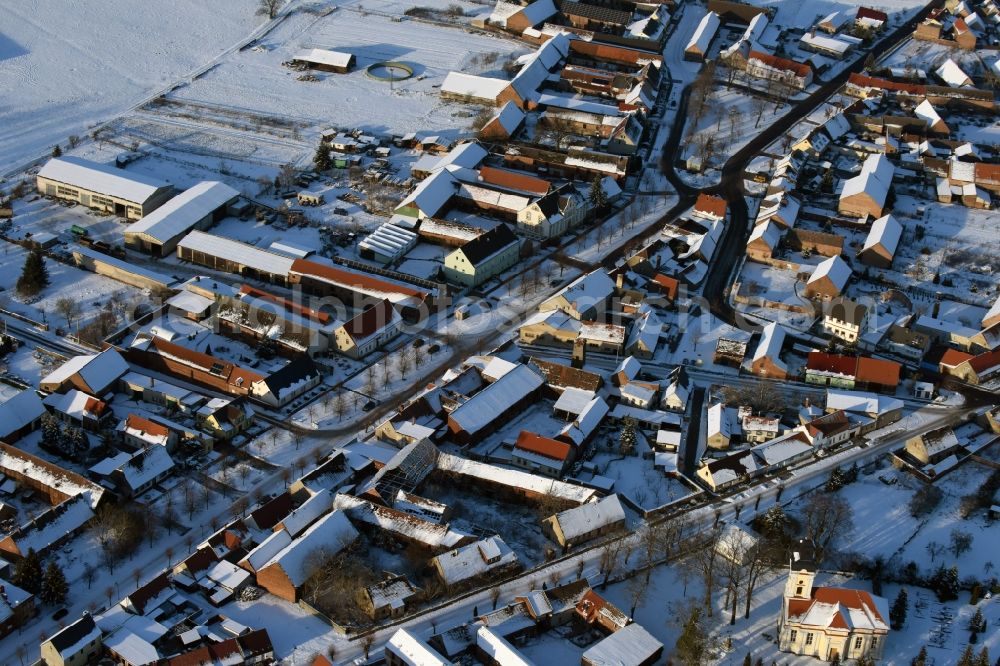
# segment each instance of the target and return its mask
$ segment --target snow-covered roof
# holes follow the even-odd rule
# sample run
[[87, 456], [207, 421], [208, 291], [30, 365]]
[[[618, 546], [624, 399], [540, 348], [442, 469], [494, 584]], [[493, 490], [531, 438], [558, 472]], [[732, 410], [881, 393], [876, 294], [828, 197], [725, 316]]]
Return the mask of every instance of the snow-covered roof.
[[652, 351], [656, 348], [661, 334], [663, 330], [663, 325], [657, 316], [650, 311], [646, 313], [634, 322], [626, 346], [630, 350], [635, 346], [639, 345], [644, 349]]
[[657, 390], [654, 385], [638, 382], [629, 382], [621, 387], [620, 392], [622, 398], [626, 398], [631, 402], [645, 405], [649, 405], [655, 396]]
[[562, 289], [546, 302], [551, 302], [561, 297], [579, 313], [604, 302], [614, 293], [615, 283], [604, 270], [599, 269], [578, 278]]
[[486, 626], [479, 626], [476, 635], [476, 647], [494, 663], [500, 666], [534, 666], [534, 662], [526, 658], [512, 645], [500, 635]]
[[641, 424], [646, 424], [661, 425], [668, 423], [675, 426], [679, 426], [681, 421], [681, 416], [680, 414], [656, 410], [645, 409], [629, 405], [619, 403], [611, 412], [611, 418], [617, 420], [621, 420], [627, 417], [631, 417]]
[[435, 171], [421, 182], [417, 186], [408, 196], [403, 199], [397, 207], [397, 211], [404, 208], [416, 208], [422, 216], [433, 217], [438, 214], [456, 193], [460, 184], [459, 180], [445, 168]]
[[244, 562], [248, 564], [254, 572], [267, 565], [276, 555], [292, 543], [292, 539], [286, 530], [282, 529], [271, 534], [250, 551], [240, 562]]
[[949, 87], [960, 87], [972, 85], [972, 80], [956, 62], [949, 57], [935, 72]]
[[807, 32], [800, 38], [800, 42], [806, 46], [811, 47], [817, 50], [833, 52], [843, 56], [854, 45], [842, 39], [831, 37], [817, 33]]
[[337, 494], [334, 499], [334, 508], [346, 512], [351, 519], [376, 527], [380, 531], [399, 537], [407, 541], [421, 544], [432, 549], [452, 548], [472, 538], [471, 534], [444, 523], [434, 522], [400, 509], [385, 507], [361, 498], [345, 494]]
[[41, 385], [60, 385], [74, 375], [78, 375], [95, 393], [102, 393], [110, 388], [113, 383], [127, 372], [129, 368], [127, 363], [121, 355], [115, 348], [111, 347], [97, 354], [75, 356], [64, 363], [41, 380]]
[[448, 418], [467, 434], [474, 434], [491, 423], [502, 414], [544, 384], [544, 379], [525, 365], [519, 363], [516, 368], [474, 395], [467, 401], [451, 412]]
[[186, 235], [179, 243], [177, 248], [182, 248], [216, 257], [224, 258], [229, 261], [264, 273], [276, 275], [287, 275], [291, 270], [294, 259], [241, 242], [227, 238], [195, 230]]
[[592, 666], [640, 666], [647, 663], [651, 663], [653, 657], [662, 651], [663, 644], [653, 636], [639, 624], [632, 623], [616, 631], [589, 648], [582, 655], [583, 662]]
[[835, 30], [839, 29], [843, 25], [854, 15], [846, 11], [839, 11], [839, 10], [830, 13], [820, 20], [817, 25], [820, 25]]
[[307, 561], [310, 554], [317, 548], [327, 548], [330, 552], [335, 554], [350, 544], [358, 537], [358, 533], [342, 511], [332, 511], [315, 523], [298, 538], [294, 540], [271, 558], [261, 569], [273, 566], [279, 566], [296, 588], [301, 586], [309, 576]]
[[0, 405], [0, 439], [5, 438], [38, 419], [47, 412], [43, 402], [34, 389], [27, 389], [16, 394]]
[[752, 449], [765, 466], [775, 465], [808, 453], [812, 451], [812, 447], [804, 433], [798, 429], [788, 433]]
[[26, 554], [30, 548], [40, 553], [44, 553], [54, 544], [81, 529], [95, 516], [94, 512], [85, 495], [76, 495], [51, 508], [20, 527], [10, 535], [21, 554]]
[[614, 324], [608, 324], [600, 322], [581, 322], [581, 326], [579, 334], [579, 338], [613, 344], [622, 344], [625, 339], [625, 327]]
[[609, 410], [607, 403], [599, 396], [595, 396], [584, 408], [575, 421], [564, 427], [560, 435], [571, 439], [575, 444], [580, 445], [594, 431], [604, 418]]
[[504, 468], [441, 452], [438, 456], [437, 469], [482, 480], [488, 482], [531, 491], [563, 500], [579, 503], [585, 502], [595, 495], [595, 490], [518, 470]]
[[828, 411], [841, 411], [870, 414], [878, 414], [897, 409], [902, 408], [903, 403], [897, 399], [872, 393], [831, 389], [827, 389], [826, 407]]
[[249, 572], [226, 560], [219, 560], [213, 564], [203, 573], [203, 577], [214, 582], [228, 590], [237, 590], [252, 576]]
[[837, 113], [826, 121], [821, 127], [831, 139], [836, 140], [845, 134], [850, 130], [850, 123], [844, 113]]
[[115, 471], [119, 471], [128, 487], [135, 490], [169, 471], [174, 467], [174, 463], [165, 446], [157, 444], [130, 455], [126, 453], [108, 458], [90, 468], [92, 472], [106, 476]]
[[378, 254], [388, 256], [396, 260], [415, 246], [418, 238], [417, 234], [390, 223], [386, 223], [381, 225], [373, 232], [360, 241], [358, 245], [360, 249], [366, 249]]
[[884, 248], [890, 257], [894, 256], [903, 231], [902, 225], [891, 215], [886, 215], [873, 222], [871, 228], [863, 246], [863, 250], [869, 250], [879, 245]]
[[764, 327], [763, 327], [760, 341], [752, 358], [755, 361], [765, 358], [770, 358], [773, 363], [779, 367], [785, 368], [784, 363], [779, 359], [779, 354], [784, 343], [785, 335], [785, 331], [783, 327], [776, 322], [772, 322]]
[[[495, 122], [499, 124], [508, 134], [512, 134], [521, 124], [525, 118], [525, 113], [512, 102], [508, 101], [496, 113], [487, 124]], [[551, 0], [538, 0], [545, 1], [551, 2]]]
[[441, 92], [463, 97], [485, 100], [494, 101], [500, 93], [510, 85], [510, 81], [496, 78], [472, 75], [454, 71], [450, 71], [446, 76], [440, 88]]
[[296, 537], [309, 525], [331, 509], [333, 502], [333, 497], [328, 489], [322, 489], [307, 499], [299, 506], [282, 519], [281, 524], [291, 537]]
[[861, 172], [856, 176], [845, 181], [840, 195], [840, 199], [857, 194], [864, 193], [871, 197], [881, 208], [885, 204], [895, 170], [892, 164], [884, 154], [880, 153], [868, 156], [862, 166]]
[[712, 40], [715, 36], [721, 24], [720, 16], [713, 11], [706, 14], [699, 23], [693, 35], [685, 48], [685, 52], [696, 51], [701, 54], [706, 54]]
[[838, 254], [821, 262], [816, 266], [808, 281], [808, 285], [827, 277], [837, 290], [843, 289], [851, 275], [851, 269], [847, 264]]
[[87, 494], [91, 507], [96, 508], [103, 494], [103, 489], [98, 485], [79, 475], [40, 458], [34, 456], [15, 447], [0, 442], [0, 470], [11, 471], [33, 480], [45, 486], [53, 488], [67, 495], [74, 495]]
[[354, 56], [348, 53], [318, 48], [314, 48], [300, 52], [293, 56], [292, 60], [344, 68], [349, 67]]
[[[439, 567], [439, 572], [443, 581], [447, 585], [452, 585], [476, 577], [496, 568], [516, 564], [518, 560], [516, 553], [498, 536], [493, 536], [447, 552], [434, 558]], [[494, 560], [487, 563], [487, 559]]]
[[558, 523], [564, 537], [568, 541], [575, 539], [621, 522], [626, 519], [625, 513], [617, 494], [611, 494], [595, 502], [589, 502], [556, 514], [555, 519]]
[[926, 99], [914, 108], [914, 115], [926, 121], [930, 127], [932, 127], [943, 120], [934, 108], [930, 101]]
[[170, 187], [169, 183], [150, 177], [125, 171], [110, 165], [95, 162], [72, 156], [65, 156], [49, 160], [38, 172], [38, 176], [68, 185], [137, 203], [142, 204], [163, 188]]
[[753, 229], [748, 239], [748, 245], [757, 240], [762, 240], [768, 248], [776, 249], [782, 234], [775, 224], [774, 225], [770, 220], [756, 225]]
[[723, 435], [727, 438], [731, 436], [731, 426], [725, 405], [722, 403], [717, 403], [710, 406], [707, 410], [707, 436], [711, 437], [717, 434]]
[[385, 650], [391, 653], [407, 666], [451, 666], [452, 662], [445, 658], [423, 641], [405, 629], [400, 628], [396, 631], [385, 645]]
[[574, 415], [579, 415], [595, 397], [595, 392], [574, 387], [567, 387], [555, 402], [553, 410], [557, 412], [564, 412]]
[[143, 234], [164, 243], [189, 230], [200, 221], [233, 199], [239, 196], [239, 192], [225, 184], [217, 181], [203, 181], [181, 193], [125, 229], [125, 235]]

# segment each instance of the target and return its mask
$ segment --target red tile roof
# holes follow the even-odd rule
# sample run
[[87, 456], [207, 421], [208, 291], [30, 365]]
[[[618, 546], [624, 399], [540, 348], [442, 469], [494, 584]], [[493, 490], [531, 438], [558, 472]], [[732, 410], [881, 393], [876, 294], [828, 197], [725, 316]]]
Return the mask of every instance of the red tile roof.
[[395, 282], [391, 283], [371, 276], [303, 259], [295, 259], [292, 264], [291, 272], [316, 278], [343, 286], [385, 293], [397, 293], [421, 299], [427, 298], [430, 294], [415, 287], [409, 287]]
[[653, 277], [653, 281], [660, 286], [664, 294], [671, 300], [676, 300], [679, 282], [676, 278], [674, 278], [659, 273]]
[[356, 342], [366, 339], [384, 328], [391, 322], [394, 315], [394, 309], [389, 299], [385, 299], [378, 304], [368, 308], [344, 324], [344, 328], [348, 335]]
[[240, 289], [241, 293], [272, 302], [283, 307], [287, 311], [318, 322], [324, 324], [328, 323], [330, 319], [330, 314], [320, 311], [295, 303], [288, 299], [278, 296], [269, 293], [245, 284]]
[[953, 349], [947, 349], [941, 357], [939, 362], [941, 366], [951, 367], [955, 367], [966, 361], [974, 358], [972, 354]]
[[831, 372], [850, 376], [854, 376], [856, 372], [858, 360], [854, 357], [815, 351], [808, 353], [807, 369], [823, 372]]
[[858, 8], [856, 15], [856, 19], [869, 19], [882, 21], [883, 23], [888, 21], [888, 17], [886, 13], [878, 10], [862, 6]]
[[[224, 379], [231, 385], [248, 387], [251, 383], [262, 380], [263, 376], [251, 370], [237, 366], [214, 356], [193, 350], [160, 338], [154, 337], [151, 341], [150, 346], [156, 353], [169, 355], [209, 373]], [[212, 367], [218, 367], [218, 372], [212, 372]]]
[[974, 167], [974, 177], [976, 183], [983, 183], [996, 184], [1000, 183], [1000, 164], [996, 164], [977, 162]]
[[716, 196], [700, 193], [697, 199], [694, 208], [695, 211], [703, 212], [710, 215], [721, 218], [725, 216], [727, 207], [725, 199]]
[[552, 184], [548, 181], [529, 174], [506, 169], [484, 166], [479, 171], [480, 179], [484, 182], [504, 188], [543, 195], [548, 193]]
[[758, 60], [768, 66], [775, 69], [793, 72], [798, 77], [807, 77], [811, 71], [808, 65], [755, 50], [751, 50], [747, 58]]
[[161, 437], [168, 436], [170, 431], [166, 426], [152, 421], [136, 414], [129, 414], [126, 419], [126, 427], [148, 434]]
[[969, 360], [969, 364], [972, 369], [978, 373], [995, 367], [1000, 365], [1000, 350], [997, 350], [977, 355]]
[[898, 362], [873, 358], [863, 357], [858, 359], [856, 379], [861, 382], [877, 384], [886, 387], [894, 387], [899, 385], [901, 366]]
[[96, 416], [101, 416], [106, 410], [107, 406], [105, 402], [93, 397], [88, 397], [85, 403], [84, 410], [85, 411]]
[[856, 73], [852, 73], [849, 78], [849, 83], [858, 87], [867, 88], [875, 88], [889, 91], [904, 92], [916, 95], [923, 95], [926, 91], [926, 86], [922, 85], [896, 82], [881, 78], [871, 77]]
[[515, 448], [534, 453], [558, 461], [565, 461], [568, 457], [571, 450], [571, 446], [564, 442], [544, 437], [529, 431], [521, 431], [515, 444]]
[[[820, 587], [813, 590], [811, 599], [788, 599], [788, 616], [793, 617], [800, 617], [806, 613], [813, 603], [838, 604], [847, 609], [860, 610], [866, 607], [878, 621], [887, 625], [885, 618], [881, 616], [875, 603], [870, 594], [866, 591], [842, 588]], [[830, 618], [828, 626], [847, 630], [850, 627], [840, 611]]]

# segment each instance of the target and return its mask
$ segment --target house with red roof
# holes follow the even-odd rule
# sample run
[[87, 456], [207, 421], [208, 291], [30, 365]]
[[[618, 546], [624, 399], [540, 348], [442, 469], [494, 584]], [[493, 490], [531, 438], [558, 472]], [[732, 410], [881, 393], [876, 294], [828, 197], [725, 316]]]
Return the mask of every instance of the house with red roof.
[[571, 445], [562, 441], [545, 437], [524, 429], [519, 435], [512, 452], [511, 464], [526, 470], [557, 478], [561, 476], [572, 459], [573, 450]]
[[889, 629], [887, 600], [863, 590], [815, 586], [816, 567], [811, 554], [812, 548], [808, 543], [799, 542], [793, 555], [784, 592], [778, 630], [779, 650], [829, 661], [837, 657], [842, 660], [855, 659], [866, 656], [879, 660], [882, 656]]
[[706, 219], [720, 221], [726, 217], [727, 205], [725, 199], [717, 196], [701, 193], [698, 197], [692, 211], [692, 215]]
[[753, 78], [771, 80], [780, 82], [800, 90], [807, 88], [813, 82], [813, 73], [809, 65], [755, 50], [751, 50], [748, 55], [746, 69], [747, 75]]
[[[1000, 350], [983, 353], [960, 361], [952, 367], [946, 367], [943, 355], [941, 362], [941, 368], [944, 373], [957, 377], [971, 384], [977, 385], [989, 382], [1000, 376]], [[950, 356], [947, 352], [945, 356]]]

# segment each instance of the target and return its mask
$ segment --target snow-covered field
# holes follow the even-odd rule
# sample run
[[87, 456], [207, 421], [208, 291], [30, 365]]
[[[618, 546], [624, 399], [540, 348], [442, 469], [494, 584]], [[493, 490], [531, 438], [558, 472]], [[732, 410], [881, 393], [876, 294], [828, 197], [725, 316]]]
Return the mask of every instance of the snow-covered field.
[[221, 0], [210, 4], [193, 0], [149, 0], [140, 3], [117, 0], [62, 0], [58, 2], [3, 0], [0, 6], [0, 93], [4, 99], [0, 107], [0, 173], [40, 154], [73, 134], [85, 137], [90, 126], [122, 112], [151, 93], [210, 60], [250, 32], [260, 19], [254, 16], [256, 3], [239, 0]]

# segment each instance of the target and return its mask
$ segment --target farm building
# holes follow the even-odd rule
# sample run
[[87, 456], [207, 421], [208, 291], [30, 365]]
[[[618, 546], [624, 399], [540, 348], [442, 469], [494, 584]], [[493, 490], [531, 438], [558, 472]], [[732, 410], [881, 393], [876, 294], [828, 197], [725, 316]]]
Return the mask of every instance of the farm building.
[[70, 156], [50, 159], [36, 175], [36, 186], [40, 194], [76, 202], [93, 209], [103, 211], [126, 219], [137, 220], [150, 213], [168, 200], [174, 189], [169, 183], [145, 176], [128, 173], [115, 167]]
[[442, 583], [449, 588], [470, 584], [481, 580], [486, 576], [500, 577], [519, 568], [517, 554], [498, 536], [492, 536], [431, 558], [430, 564], [435, 570]]
[[313, 48], [296, 54], [292, 59], [293, 63], [300, 64], [312, 69], [337, 73], [348, 73], [355, 65], [356, 60], [353, 54], [318, 48]]
[[413, 248], [417, 242], [417, 234], [401, 227], [386, 222], [358, 243], [359, 254], [362, 258], [377, 261], [384, 264], [391, 264], [399, 259]]
[[902, 236], [903, 229], [901, 224], [891, 215], [886, 215], [874, 221], [862, 249], [858, 252], [858, 257], [863, 264], [880, 268], [888, 269], [892, 267], [892, 262]]
[[512, 102], [507, 102], [498, 110], [496, 114], [487, 121], [479, 131], [479, 137], [485, 140], [506, 140], [511, 138], [523, 125], [525, 118], [525, 113]]
[[129, 226], [124, 233], [126, 247], [148, 253], [156, 257], [165, 257], [173, 253], [182, 236], [194, 229], [205, 230], [228, 214], [228, 206], [236, 202], [240, 193], [219, 181], [203, 181], [173, 198], [142, 219]]
[[523, 33], [526, 29], [533, 28], [556, 15], [557, 10], [552, 0], [537, 0], [526, 5], [508, 0], [499, 0], [489, 18], [489, 23], [518, 34]]
[[177, 255], [180, 259], [210, 268], [270, 282], [275, 284], [284, 285], [295, 261], [291, 258], [237, 241], [199, 231], [191, 231], [177, 245]]
[[75, 245], [72, 249], [72, 255], [78, 267], [112, 278], [120, 282], [156, 293], [172, 288], [178, 281], [175, 277], [156, 272], [138, 265], [81, 245]]
[[546, 529], [563, 548], [568, 548], [622, 528], [625, 524], [626, 516], [620, 501], [615, 493], [595, 502], [589, 502], [549, 517], [544, 522]]
[[572, 447], [567, 443], [542, 436], [532, 432], [525, 430], [519, 434], [511, 455], [511, 465], [552, 477], [559, 478], [563, 473], [572, 456]]
[[720, 16], [714, 12], [709, 12], [701, 21], [691, 39], [685, 48], [684, 55], [685, 60], [697, 61], [701, 61], [705, 60], [709, 50], [710, 45], [714, 38], [721, 24]]

